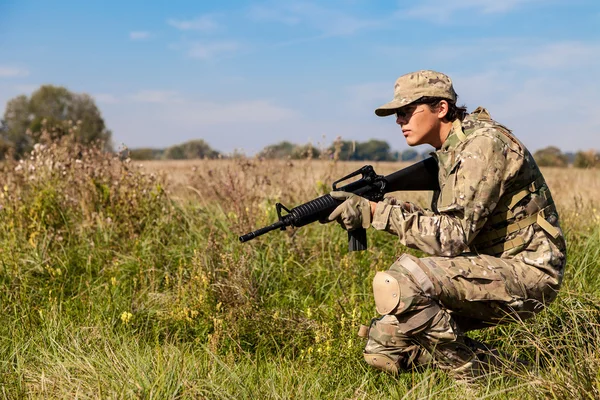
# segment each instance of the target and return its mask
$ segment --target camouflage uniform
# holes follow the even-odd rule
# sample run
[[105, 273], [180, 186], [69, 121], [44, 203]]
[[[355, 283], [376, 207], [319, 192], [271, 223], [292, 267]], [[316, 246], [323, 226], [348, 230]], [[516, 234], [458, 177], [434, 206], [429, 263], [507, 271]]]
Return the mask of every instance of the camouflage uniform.
[[403, 245], [424, 251], [433, 257], [419, 258], [404, 253], [387, 271], [376, 273], [373, 284], [376, 309], [383, 317], [373, 321], [366, 334], [368, 338], [364, 353], [365, 359], [370, 365], [389, 371], [405, 370], [431, 361], [431, 354], [441, 368], [470, 373], [479, 366], [471, 341], [463, 335], [467, 331], [530, 317], [554, 299], [561, 284], [566, 255], [565, 243], [558, 221], [558, 216], [547, 185], [531, 154], [505, 127], [492, 120], [486, 109], [479, 108], [461, 122], [456, 120], [445, 142], [433, 155], [438, 160], [440, 190], [434, 193], [431, 210], [425, 210], [409, 203], [396, 204], [391, 198], [377, 204], [372, 223], [373, 228], [397, 234]]

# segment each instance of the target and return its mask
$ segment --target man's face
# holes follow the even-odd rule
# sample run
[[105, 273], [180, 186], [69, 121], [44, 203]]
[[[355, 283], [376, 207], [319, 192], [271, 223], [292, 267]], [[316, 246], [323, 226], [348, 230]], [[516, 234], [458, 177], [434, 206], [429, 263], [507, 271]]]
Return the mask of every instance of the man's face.
[[427, 143], [437, 148], [441, 145], [439, 142], [439, 136], [441, 120], [436, 110], [432, 111], [428, 105], [422, 104], [415, 105], [410, 104], [399, 109], [396, 113], [397, 118], [396, 123], [400, 125], [404, 136], [409, 146], [414, 146]]

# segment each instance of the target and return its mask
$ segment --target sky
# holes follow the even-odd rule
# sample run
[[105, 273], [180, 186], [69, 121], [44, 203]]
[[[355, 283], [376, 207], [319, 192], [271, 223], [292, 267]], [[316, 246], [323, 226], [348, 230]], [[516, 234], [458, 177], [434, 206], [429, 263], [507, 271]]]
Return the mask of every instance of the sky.
[[7, 102], [19, 94], [30, 94], [45, 83], [93, 96], [112, 135], [114, 146], [162, 148], [194, 139], [204, 139], [211, 147], [225, 153], [237, 151], [252, 155], [268, 145], [283, 141], [326, 147], [338, 136], [345, 140], [383, 139], [399, 152], [409, 148], [393, 118], [376, 118], [374, 109], [392, 99], [394, 81], [401, 75], [421, 69], [433, 69], [451, 76], [460, 102], [472, 111], [478, 106], [487, 107], [493, 118], [510, 128], [531, 151], [553, 145], [566, 152], [600, 148], [600, 113], [595, 105], [600, 91], [600, 0], [422, 0], [418, 2], [380, 0], [266, 1], [66, 1], [0, 0], [0, 105], [3, 114]]

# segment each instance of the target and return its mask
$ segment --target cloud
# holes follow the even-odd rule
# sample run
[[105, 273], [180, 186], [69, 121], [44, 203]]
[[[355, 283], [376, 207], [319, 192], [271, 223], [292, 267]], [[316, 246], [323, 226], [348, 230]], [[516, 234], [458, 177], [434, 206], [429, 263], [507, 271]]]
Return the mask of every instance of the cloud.
[[29, 71], [23, 68], [10, 66], [0, 66], [0, 78], [24, 77], [29, 75]]
[[217, 58], [218, 56], [230, 54], [234, 53], [241, 49], [241, 45], [233, 41], [216, 41], [214, 42], [194, 42], [188, 45], [187, 52], [188, 56], [195, 59], [206, 60]]
[[201, 31], [206, 33], [213, 32], [219, 29], [219, 24], [215, 20], [215, 15], [205, 15], [190, 20], [168, 19], [167, 22], [170, 26], [182, 31]]
[[373, 19], [355, 17], [355, 16], [341, 12], [336, 8], [326, 8], [314, 3], [306, 2], [274, 2], [267, 5], [255, 6], [251, 7], [247, 15], [251, 20], [262, 22], [274, 22], [284, 24], [289, 26], [298, 25], [305, 25], [311, 28], [319, 31], [325, 36], [343, 36], [352, 35], [360, 31], [380, 27], [384, 24], [385, 18]]
[[273, 104], [270, 101], [258, 99], [256, 100], [239, 101], [226, 103], [222, 103], [207, 101], [194, 101], [179, 105], [166, 110], [166, 114], [167, 118], [189, 124], [198, 125], [231, 124], [232, 122], [246, 124], [266, 123], [279, 122], [291, 119], [298, 115], [297, 111]]
[[523, 6], [535, 3], [541, 3], [543, 0], [505, 0], [501, 1], [495, 0], [455, 0], [451, 1], [443, 0], [429, 0], [420, 2], [419, 5], [398, 10], [396, 13], [397, 17], [423, 19], [441, 23], [450, 22], [456, 13], [472, 12], [476, 14], [503, 14], [511, 12]]
[[135, 102], [144, 103], [153, 103], [164, 104], [177, 103], [182, 101], [177, 91], [172, 91], [147, 90], [143, 90], [129, 96], [128, 97], [131, 101]]
[[564, 42], [552, 43], [532, 49], [526, 54], [521, 55], [512, 59], [513, 63], [531, 68], [540, 69], [561, 69], [578, 68], [594, 66], [600, 66], [600, 44], [577, 42], [574, 41], [570, 42]]
[[129, 33], [129, 38], [134, 41], [145, 40], [149, 39], [152, 36], [150, 32], [146, 31], [133, 31]]

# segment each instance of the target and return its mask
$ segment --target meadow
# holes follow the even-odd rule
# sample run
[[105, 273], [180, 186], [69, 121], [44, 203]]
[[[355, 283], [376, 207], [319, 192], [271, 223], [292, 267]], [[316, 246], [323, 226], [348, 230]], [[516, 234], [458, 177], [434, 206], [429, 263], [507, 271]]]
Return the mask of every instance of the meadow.
[[[249, 158], [138, 163], [64, 140], [36, 148], [27, 160], [3, 162], [0, 199], [0, 397], [10, 399], [30, 398], [253, 399], [373, 399], [478, 398], [483, 399], [600, 398], [600, 211], [600, 175], [597, 170], [543, 169], [559, 210], [568, 245], [568, 264], [563, 286], [556, 302], [530, 321], [475, 332], [472, 336], [498, 347], [503, 353], [527, 359], [532, 365], [527, 371], [509, 366], [469, 384], [458, 383], [439, 370], [431, 369], [394, 376], [369, 369], [362, 359], [363, 340], [356, 335], [359, 326], [376, 316], [370, 283], [376, 271], [385, 270], [401, 252], [420, 253], [402, 247], [391, 234], [369, 230], [369, 250], [348, 254], [346, 234], [335, 224], [315, 224], [294, 230], [275, 231], [242, 245], [237, 236], [276, 221], [275, 202], [293, 206], [328, 192], [333, 181], [364, 164], [331, 160], [269, 161]], [[387, 174], [407, 165], [399, 163], [372, 163], [379, 174]], [[426, 204], [428, 193], [394, 193], [400, 198]]]

